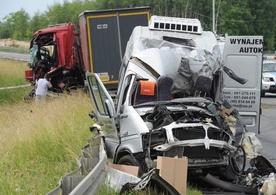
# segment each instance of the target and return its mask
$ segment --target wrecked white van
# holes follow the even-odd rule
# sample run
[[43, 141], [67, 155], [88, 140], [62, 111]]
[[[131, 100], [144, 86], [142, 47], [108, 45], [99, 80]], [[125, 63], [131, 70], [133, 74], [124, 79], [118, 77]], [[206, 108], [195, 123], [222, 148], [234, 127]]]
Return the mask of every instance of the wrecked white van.
[[138, 26], [134, 29], [127, 46], [120, 72], [120, 79], [116, 97], [113, 100], [97, 74], [86, 74], [94, 108], [90, 115], [95, 122], [97, 130], [102, 131], [108, 157], [112, 158], [114, 163], [120, 164], [137, 165], [140, 169], [140, 174], [148, 171], [155, 167], [157, 156], [180, 157], [184, 156], [188, 157], [188, 163], [189, 175], [210, 173], [231, 180], [243, 171], [245, 164], [245, 154], [242, 144], [242, 139], [246, 129], [237, 110], [226, 101], [222, 92], [224, 84], [223, 77], [225, 73], [241, 86], [245, 84], [248, 80], [237, 76], [232, 70], [225, 66], [220, 51], [215, 35], [211, 32], [203, 31], [199, 20], [192, 19], [152, 16], [149, 25], [145, 27]]

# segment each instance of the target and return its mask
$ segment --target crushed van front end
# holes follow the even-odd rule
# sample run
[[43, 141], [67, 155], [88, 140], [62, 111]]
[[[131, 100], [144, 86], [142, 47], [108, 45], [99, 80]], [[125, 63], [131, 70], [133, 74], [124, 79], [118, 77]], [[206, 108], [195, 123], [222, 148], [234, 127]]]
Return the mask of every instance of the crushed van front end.
[[[203, 98], [192, 98], [194, 101], [188, 102], [189, 98], [183, 98], [178, 100], [169, 102], [160, 102], [150, 107], [148, 105], [144, 107], [139, 106], [136, 110], [144, 121], [149, 130], [147, 133], [142, 133], [143, 150], [132, 155], [140, 162], [144, 172], [155, 167], [157, 156], [176, 157], [188, 157], [188, 166], [191, 173], [196, 172], [196, 174], [211, 173], [218, 176], [228, 177], [228, 179], [232, 179], [243, 170], [245, 161], [243, 151], [239, 151], [241, 138], [244, 132], [243, 128], [238, 126], [238, 117], [235, 112], [229, 115], [219, 116], [223, 111], [218, 109], [217, 111], [217, 117], [213, 116], [212, 112], [207, 108], [214, 103]], [[229, 169], [233, 173], [229, 175]], [[125, 145], [122, 141], [121, 145]], [[222, 105], [224, 111], [226, 110]], [[216, 105], [217, 108], [220, 106]]]

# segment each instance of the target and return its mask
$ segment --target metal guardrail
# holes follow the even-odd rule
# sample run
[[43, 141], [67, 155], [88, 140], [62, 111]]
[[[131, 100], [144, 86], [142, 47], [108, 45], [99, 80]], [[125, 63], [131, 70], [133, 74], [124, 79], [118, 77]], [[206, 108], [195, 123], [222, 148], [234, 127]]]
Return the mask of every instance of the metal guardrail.
[[103, 142], [100, 136], [96, 137], [93, 137], [89, 140], [87, 145], [82, 148], [82, 153], [78, 162], [80, 165], [78, 169], [66, 175], [61, 178], [57, 187], [46, 195], [82, 195], [86, 194], [93, 195], [97, 193], [104, 182], [106, 174], [107, 166], [107, 156], [105, 151]]

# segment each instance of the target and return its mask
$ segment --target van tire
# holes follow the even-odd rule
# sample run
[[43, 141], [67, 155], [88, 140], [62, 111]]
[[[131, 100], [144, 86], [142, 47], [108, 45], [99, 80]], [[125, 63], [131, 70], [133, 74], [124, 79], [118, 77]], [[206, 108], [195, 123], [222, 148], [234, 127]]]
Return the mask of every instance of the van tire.
[[138, 166], [138, 164], [133, 158], [131, 155], [127, 155], [123, 156], [123, 157], [119, 159], [118, 164], [128, 165], [133, 166]]
[[143, 172], [139, 162], [135, 161], [135, 159], [130, 155], [126, 155], [124, 156], [118, 160], [117, 164], [127, 165], [132, 166], [138, 166], [139, 168], [138, 172], [138, 176], [140, 176], [145, 172]]

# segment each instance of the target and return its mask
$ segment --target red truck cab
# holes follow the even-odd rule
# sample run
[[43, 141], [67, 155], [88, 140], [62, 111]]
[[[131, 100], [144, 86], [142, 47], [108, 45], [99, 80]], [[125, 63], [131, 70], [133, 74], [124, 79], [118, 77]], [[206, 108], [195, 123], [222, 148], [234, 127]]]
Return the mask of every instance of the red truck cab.
[[53, 91], [60, 92], [64, 90], [64, 88], [69, 89], [72, 87], [80, 86], [84, 87], [84, 73], [81, 55], [81, 48], [79, 42], [79, 35], [74, 33], [74, 26], [71, 22], [67, 24], [57, 25], [42, 29], [34, 33], [30, 45], [30, 61], [28, 65], [33, 71], [33, 82], [37, 79], [46, 75], [51, 78], [51, 82], [53, 86]]

